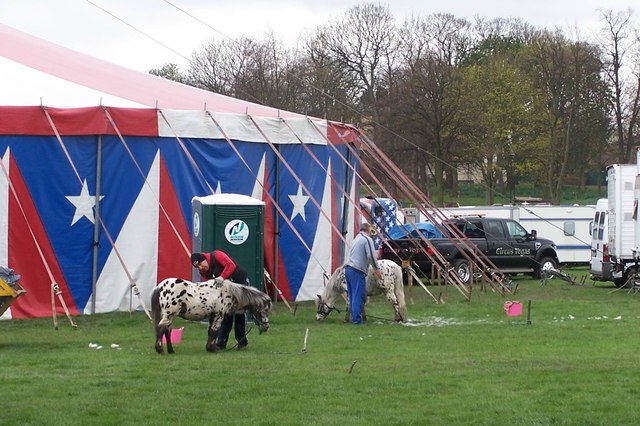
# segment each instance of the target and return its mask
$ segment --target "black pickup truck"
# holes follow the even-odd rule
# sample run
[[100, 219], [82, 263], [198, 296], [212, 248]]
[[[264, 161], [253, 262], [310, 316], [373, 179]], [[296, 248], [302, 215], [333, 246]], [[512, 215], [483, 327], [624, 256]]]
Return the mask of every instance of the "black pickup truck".
[[[488, 218], [480, 216], [466, 216], [446, 220], [448, 224], [457, 227], [468, 239], [467, 247], [475, 245], [503, 274], [527, 273], [536, 278], [541, 278], [541, 271], [551, 268], [557, 268], [558, 262], [555, 243], [547, 239], [538, 238], [535, 229], [528, 233], [516, 220], [500, 218]], [[431, 262], [425, 251], [429, 252], [425, 242], [418, 238], [389, 239], [381, 246], [379, 258], [391, 260], [401, 265], [403, 261], [415, 262], [420, 271], [427, 277], [431, 277]], [[471, 270], [468, 259], [460, 252], [468, 249], [461, 243], [454, 244], [450, 239], [443, 237], [429, 240], [435, 249], [454, 267], [462, 282], [467, 283], [471, 278]]]

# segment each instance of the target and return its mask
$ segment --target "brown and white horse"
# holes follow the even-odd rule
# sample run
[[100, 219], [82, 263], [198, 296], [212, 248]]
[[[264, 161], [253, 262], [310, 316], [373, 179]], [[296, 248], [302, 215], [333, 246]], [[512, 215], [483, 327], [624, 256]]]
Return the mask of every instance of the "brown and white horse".
[[208, 319], [209, 323], [208, 335], [206, 350], [210, 352], [216, 352], [215, 343], [220, 325], [225, 316], [237, 311], [247, 311], [252, 315], [254, 323], [259, 327], [260, 333], [266, 332], [269, 327], [268, 313], [271, 306], [271, 300], [268, 295], [254, 288], [225, 280], [219, 288], [212, 280], [200, 283], [177, 278], [167, 278], [157, 285], [152, 294], [151, 301], [152, 318], [155, 329], [155, 350], [160, 354], [164, 354], [162, 340], [163, 334], [166, 340], [168, 353], [174, 353], [171, 338], [171, 327], [174, 319], [178, 316], [188, 320], [198, 321]]
[[[391, 260], [382, 259], [377, 262], [382, 274], [382, 279], [378, 280], [370, 267], [366, 280], [367, 296], [373, 296], [384, 293], [387, 298], [392, 305], [394, 310], [394, 320], [397, 322], [405, 322], [407, 319], [407, 314], [402, 277], [402, 268]], [[346, 279], [344, 273], [344, 265], [336, 269], [330, 278], [328, 283], [325, 287], [322, 295], [317, 295], [316, 305], [317, 307], [316, 320], [320, 321], [325, 319], [332, 310], [337, 310], [335, 307], [336, 302], [340, 295], [346, 294]], [[348, 299], [347, 301], [347, 321], [349, 320]]]

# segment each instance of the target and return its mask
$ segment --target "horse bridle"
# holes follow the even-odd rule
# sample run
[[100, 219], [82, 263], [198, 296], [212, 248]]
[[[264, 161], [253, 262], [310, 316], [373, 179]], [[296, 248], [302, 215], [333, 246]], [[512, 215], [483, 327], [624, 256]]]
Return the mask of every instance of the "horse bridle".
[[318, 306], [318, 313], [326, 317], [330, 314], [330, 312], [335, 310], [339, 315], [341, 312], [339, 309], [334, 306], [332, 307], [330, 306], [325, 302], [320, 299], [321, 300]]

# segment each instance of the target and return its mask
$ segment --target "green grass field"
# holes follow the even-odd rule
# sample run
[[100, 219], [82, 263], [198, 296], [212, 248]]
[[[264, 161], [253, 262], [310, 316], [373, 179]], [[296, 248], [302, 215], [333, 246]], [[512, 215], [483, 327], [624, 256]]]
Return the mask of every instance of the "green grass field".
[[[364, 327], [343, 323], [343, 316], [333, 312], [325, 322], [315, 322], [313, 302], [299, 303], [294, 317], [280, 301], [272, 310], [270, 331], [260, 336], [254, 326], [250, 333], [248, 350], [205, 353], [206, 328], [204, 324], [179, 320], [175, 325], [185, 327], [182, 342], [176, 346], [176, 355], [156, 355], [152, 325], [143, 313], [118, 313], [78, 317], [75, 332], [62, 316], [59, 330], [54, 332], [51, 319], [0, 321], [0, 375], [2, 382], [0, 425], [230, 424], [273, 425], [443, 425], [454, 424], [493, 425], [630, 425], [640, 423], [640, 412], [635, 403], [640, 395], [638, 340], [640, 296], [604, 283], [573, 286], [557, 279], [542, 287], [540, 281], [518, 277], [519, 294], [505, 298], [491, 291], [475, 290], [469, 303], [455, 290], [449, 289], [445, 304], [435, 304], [419, 286], [412, 289], [414, 303], [408, 305], [410, 321], [404, 325], [392, 323], [392, 307], [381, 298], [374, 298], [368, 307], [369, 321]], [[502, 307], [505, 300], [521, 300], [525, 307], [523, 317], [507, 318]], [[525, 323], [527, 300], [531, 300], [531, 325]], [[302, 352], [304, 336], [308, 327], [307, 353]], [[101, 345], [101, 349], [89, 347], [90, 343]]]

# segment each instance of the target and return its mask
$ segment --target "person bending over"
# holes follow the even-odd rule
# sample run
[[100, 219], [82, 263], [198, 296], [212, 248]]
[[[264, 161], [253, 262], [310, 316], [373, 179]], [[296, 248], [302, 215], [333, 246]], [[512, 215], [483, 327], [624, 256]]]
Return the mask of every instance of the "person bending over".
[[[249, 284], [247, 271], [236, 263], [228, 254], [220, 250], [215, 250], [209, 253], [193, 253], [191, 256], [191, 262], [194, 267], [198, 269], [203, 281], [215, 278], [216, 286], [221, 286], [223, 280], [227, 279], [239, 284], [247, 285]], [[246, 325], [244, 313], [233, 313], [224, 318], [219, 330], [216, 342], [216, 346], [220, 349], [225, 349], [231, 329], [235, 322], [234, 334], [237, 342], [237, 349], [242, 350], [246, 348], [248, 344], [246, 336]]]

